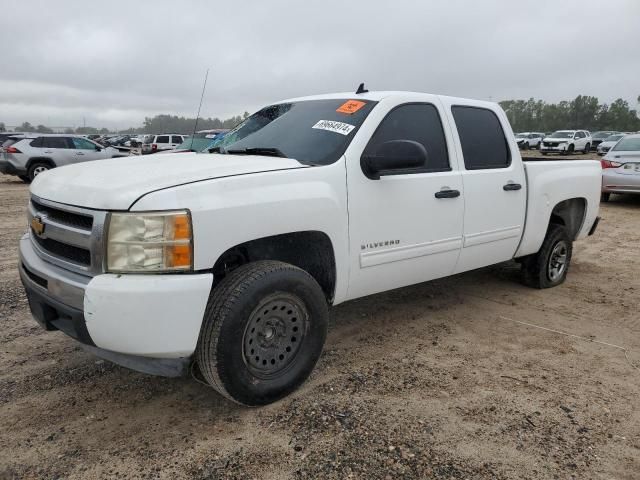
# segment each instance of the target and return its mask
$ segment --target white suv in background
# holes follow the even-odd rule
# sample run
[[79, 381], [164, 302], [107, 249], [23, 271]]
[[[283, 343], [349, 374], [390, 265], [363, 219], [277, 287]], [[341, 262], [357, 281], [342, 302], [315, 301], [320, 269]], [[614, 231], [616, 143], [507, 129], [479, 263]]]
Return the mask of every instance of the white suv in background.
[[540, 147], [540, 152], [544, 155], [548, 153], [555, 153], [568, 154], [580, 151], [586, 154], [590, 151], [592, 140], [590, 132], [585, 130], [559, 130], [544, 139]]
[[189, 136], [178, 134], [160, 134], [158, 135], [149, 135], [145, 137], [142, 146], [142, 154], [153, 153], [164, 150], [170, 150], [175, 148], [182, 143]]
[[540, 145], [545, 135], [544, 133], [536, 132], [523, 132], [515, 135], [518, 146], [521, 149], [539, 148]]

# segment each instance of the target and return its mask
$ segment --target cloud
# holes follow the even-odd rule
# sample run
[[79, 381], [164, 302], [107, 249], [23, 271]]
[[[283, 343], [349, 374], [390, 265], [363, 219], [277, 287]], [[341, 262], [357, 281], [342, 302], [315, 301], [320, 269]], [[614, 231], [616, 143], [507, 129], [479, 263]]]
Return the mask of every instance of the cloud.
[[640, 3], [635, 0], [611, 0], [604, 6], [593, 7], [578, 0], [558, 2], [550, 0], [419, 1], [346, 1], [302, 2], [277, 0], [218, 3], [201, 1], [179, 2], [112, 2], [98, 9], [79, 1], [11, 1], [3, 7], [3, 24], [0, 35], [3, 50], [0, 74], [0, 120], [11, 125], [25, 121], [73, 126], [87, 124], [115, 127], [140, 125], [145, 116], [163, 113], [193, 116], [197, 110], [205, 69], [211, 68], [202, 115], [228, 117], [282, 98], [354, 89], [362, 80], [372, 89], [412, 90], [498, 100], [534, 97], [554, 101], [582, 94], [595, 95], [608, 102], [620, 96], [635, 104], [640, 68], [635, 50], [640, 43]]

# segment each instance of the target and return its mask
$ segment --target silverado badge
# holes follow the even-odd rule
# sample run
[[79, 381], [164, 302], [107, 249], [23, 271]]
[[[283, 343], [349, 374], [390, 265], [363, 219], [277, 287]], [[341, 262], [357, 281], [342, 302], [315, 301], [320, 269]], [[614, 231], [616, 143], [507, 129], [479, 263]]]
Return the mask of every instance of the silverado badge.
[[43, 235], [45, 229], [45, 225], [40, 217], [36, 216], [34, 216], [31, 220], [31, 227], [35, 234], [40, 237]]

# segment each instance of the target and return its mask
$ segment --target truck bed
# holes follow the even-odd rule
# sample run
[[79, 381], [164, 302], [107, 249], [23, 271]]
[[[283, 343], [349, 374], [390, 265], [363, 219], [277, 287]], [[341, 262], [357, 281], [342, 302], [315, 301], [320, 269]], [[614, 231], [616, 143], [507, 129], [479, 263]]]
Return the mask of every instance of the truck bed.
[[583, 199], [585, 203], [585, 212], [583, 221], [576, 238], [581, 238], [586, 236], [597, 215], [601, 188], [601, 166], [598, 160], [573, 160], [569, 158], [548, 158], [529, 157], [523, 158], [527, 185], [527, 210], [523, 237], [515, 256], [519, 257], [534, 253], [538, 250], [544, 238], [549, 217], [555, 206], [565, 199]]

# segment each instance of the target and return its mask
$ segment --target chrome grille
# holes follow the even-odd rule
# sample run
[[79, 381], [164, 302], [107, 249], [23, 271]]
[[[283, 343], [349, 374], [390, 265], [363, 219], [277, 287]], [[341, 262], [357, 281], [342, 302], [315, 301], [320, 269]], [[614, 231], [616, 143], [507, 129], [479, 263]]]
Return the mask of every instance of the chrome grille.
[[[28, 211], [31, 241], [37, 254], [44, 260], [66, 269], [90, 276], [102, 273], [103, 269], [103, 237], [104, 225], [107, 212], [77, 207], [58, 203], [32, 196]], [[36, 226], [40, 232], [34, 230], [32, 220], [37, 217]]]

